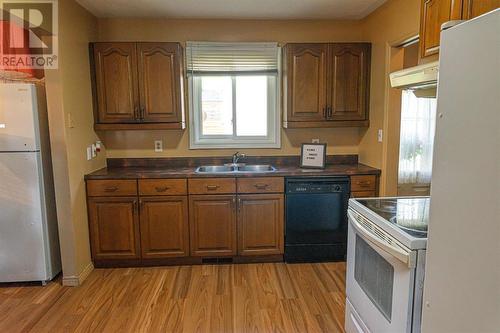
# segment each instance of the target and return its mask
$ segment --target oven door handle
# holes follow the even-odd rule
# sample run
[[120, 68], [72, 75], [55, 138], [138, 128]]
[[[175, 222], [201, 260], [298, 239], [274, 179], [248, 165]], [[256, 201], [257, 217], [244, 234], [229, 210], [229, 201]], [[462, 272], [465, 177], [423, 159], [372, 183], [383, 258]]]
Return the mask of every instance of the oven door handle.
[[393, 256], [404, 263], [410, 268], [415, 268], [415, 253], [412, 251], [405, 251], [384, 241], [371, 232], [367, 230], [361, 225], [353, 214], [348, 210], [348, 215], [349, 219], [352, 223], [352, 225], [361, 236], [364, 240], [386, 252]]

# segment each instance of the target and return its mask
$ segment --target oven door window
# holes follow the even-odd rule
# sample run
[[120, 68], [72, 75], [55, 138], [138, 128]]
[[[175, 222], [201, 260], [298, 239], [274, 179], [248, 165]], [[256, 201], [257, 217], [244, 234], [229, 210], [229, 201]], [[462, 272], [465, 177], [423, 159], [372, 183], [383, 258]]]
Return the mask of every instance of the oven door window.
[[379, 254], [364, 240], [358, 235], [356, 235], [354, 274], [355, 279], [364, 292], [389, 322], [391, 321], [393, 293], [394, 269], [392, 265], [388, 262]]

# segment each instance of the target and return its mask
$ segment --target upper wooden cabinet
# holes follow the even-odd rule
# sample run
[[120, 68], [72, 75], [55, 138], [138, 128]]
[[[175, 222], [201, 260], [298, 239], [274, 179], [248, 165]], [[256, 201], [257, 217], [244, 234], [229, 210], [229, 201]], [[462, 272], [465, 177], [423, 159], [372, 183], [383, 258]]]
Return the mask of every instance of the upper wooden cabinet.
[[293, 43], [285, 45], [283, 79], [285, 112], [284, 117], [284, 127], [286, 128], [368, 126], [368, 112], [370, 57], [371, 47], [370, 43], [321, 43], [297, 44]]
[[463, 6], [462, 15], [463, 19], [470, 19], [478, 16], [493, 10], [500, 7], [500, 0], [463, 0]]
[[420, 34], [420, 50], [421, 57], [429, 56], [438, 52], [439, 48], [441, 25], [446, 22], [452, 20], [460, 20], [462, 16], [462, 0], [422, 0], [421, 11]]
[[420, 57], [424, 58], [439, 52], [441, 25], [447, 21], [456, 20], [467, 20], [485, 13], [500, 7], [500, 0], [422, 0], [420, 22]]
[[328, 98], [330, 106], [326, 117], [330, 120], [366, 120], [369, 100], [367, 81], [369, 83], [369, 71], [368, 69], [371, 49], [369, 44], [348, 43], [342, 44], [330, 44], [331, 70], [330, 77], [331, 81], [328, 87]]
[[179, 43], [138, 43], [115, 42], [111, 43], [91, 43], [91, 59], [93, 79], [95, 129], [100, 130], [127, 129], [180, 129], [185, 127], [183, 100], [184, 93], [183, 86], [182, 49]]
[[287, 122], [304, 121], [320, 121], [324, 120], [327, 104], [326, 90], [327, 68], [327, 56], [328, 44], [290, 44], [286, 46], [287, 61], [286, 76], [286, 85], [285, 90], [286, 94], [287, 118]]

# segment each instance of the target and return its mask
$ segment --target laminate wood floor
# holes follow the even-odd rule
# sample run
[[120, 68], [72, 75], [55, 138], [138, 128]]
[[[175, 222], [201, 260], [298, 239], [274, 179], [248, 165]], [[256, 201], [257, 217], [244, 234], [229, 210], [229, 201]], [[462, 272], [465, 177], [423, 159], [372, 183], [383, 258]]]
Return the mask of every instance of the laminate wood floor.
[[266, 264], [213, 265], [142, 268], [95, 269], [81, 287], [63, 287], [58, 280], [45, 286], [20, 284], [0, 284], [0, 332], [211, 332], [343, 332], [345, 304], [345, 263], [297, 264], [270, 263]]

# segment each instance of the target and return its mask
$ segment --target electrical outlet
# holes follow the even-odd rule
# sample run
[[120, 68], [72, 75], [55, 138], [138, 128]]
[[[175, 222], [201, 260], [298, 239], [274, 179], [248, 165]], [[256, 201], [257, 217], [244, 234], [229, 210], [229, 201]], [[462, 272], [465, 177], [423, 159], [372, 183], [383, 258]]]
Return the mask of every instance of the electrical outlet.
[[314, 138], [313, 140], [312, 138], [312, 143], [315, 144], [320, 143], [320, 140], [318, 138]]
[[383, 131], [384, 130], [380, 129], [379, 128], [377, 136], [378, 142], [383, 142]]
[[95, 158], [97, 155], [97, 149], [96, 144], [92, 144], [91, 146], [92, 158]]
[[154, 143], [154, 151], [157, 152], [162, 152], [163, 150], [163, 144], [161, 140], [155, 140]]

